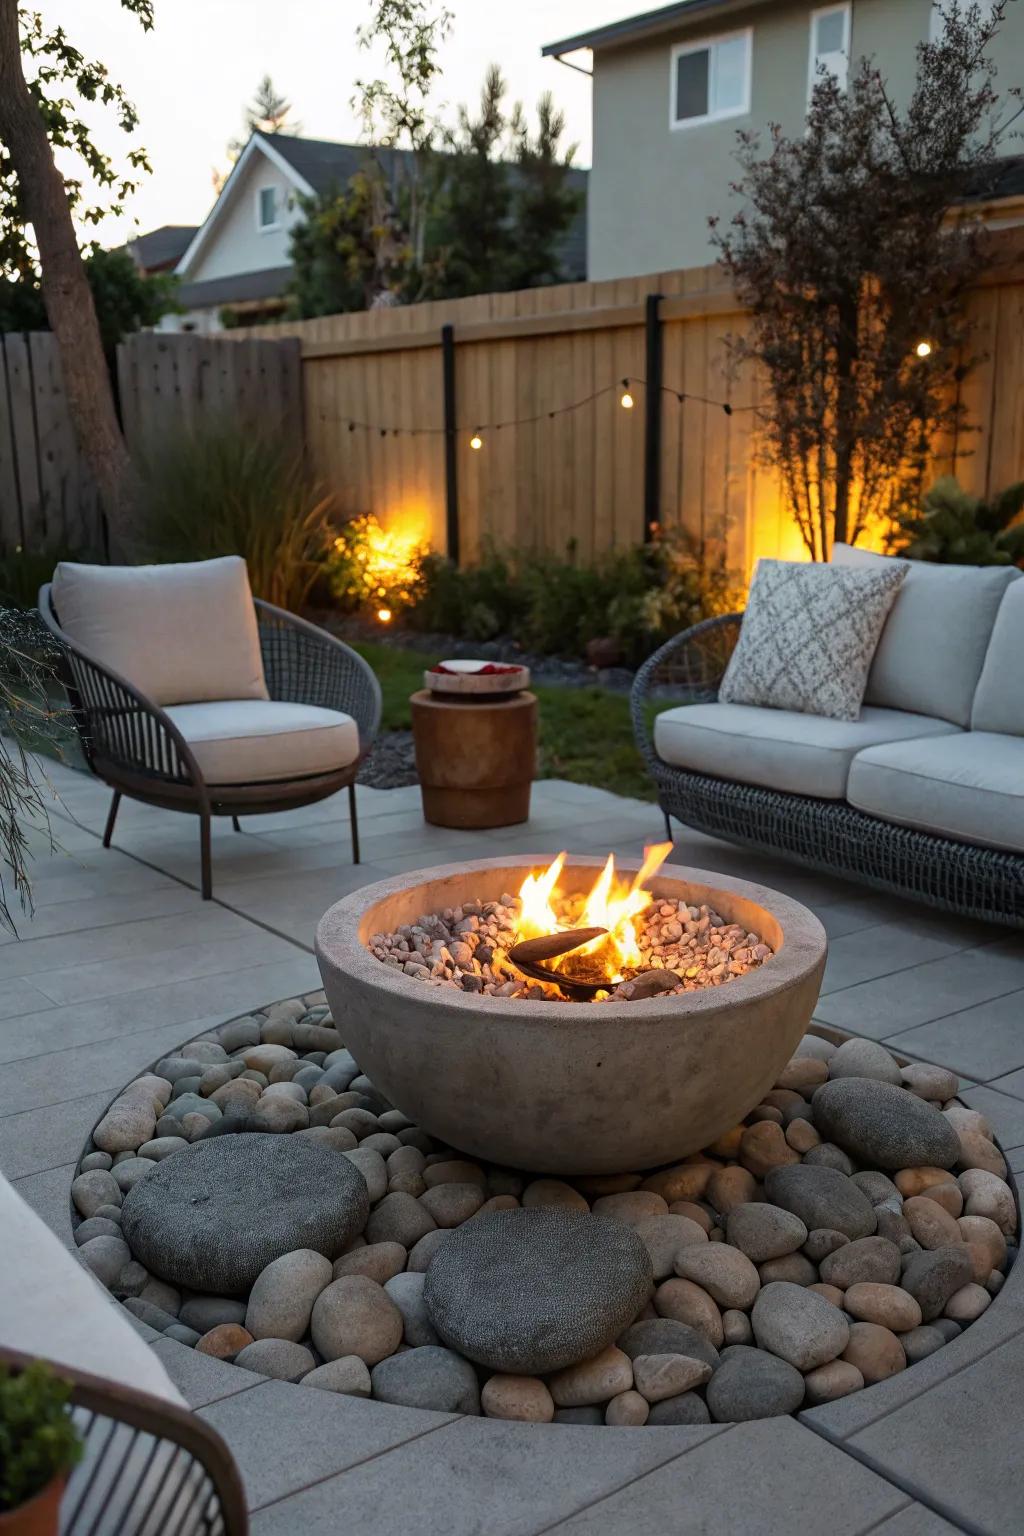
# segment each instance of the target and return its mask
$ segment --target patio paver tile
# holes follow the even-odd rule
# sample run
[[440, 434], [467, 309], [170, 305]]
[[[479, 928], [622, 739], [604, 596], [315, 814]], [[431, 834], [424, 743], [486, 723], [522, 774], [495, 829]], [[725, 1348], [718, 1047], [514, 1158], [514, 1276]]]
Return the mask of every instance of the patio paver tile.
[[820, 998], [815, 1015], [831, 1025], [880, 1039], [1020, 989], [1024, 984], [1024, 939], [989, 942], [881, 978], [856, 984]]
[[16, 914], [17, 937], [5, 931], [0, 936], [0, 955], [12, 946], [43, 941], [52, 936], [69, 935], [85, 931], [98, 931], [144, 919], [164, 917], [201, 910], [199, 894], [177, 883], [150, 892], [121, 895], [94, 896], [84, 903], [72, 900], [37, 909], [33, 916]]
[[110, 1101], [111, 1093], [106, 1089], [70, 1102], [0, 1116], [0, 1171], [10, 1180], [77, 1160], [90, 1126], [100, 1118]]
[[894, 1047], [947, 1067], [983, 1083], [1024, 1067], [1024, 1030], [1020, 1027], [1024, 1014], [1024, 993], [1024, 989], [939, 1018], [911, 1030], [892, 1032], [884, 1038]]
[[14, 1018], [52, 1008], [54, 1002], [29, 981], [16, 977], [7, 979], [0, 990], [0, 1020]]
[[12, 1181], [13, 1188], [39, 1216], [69, 1250], [78, 1251], [72, 1235], [70, 1215], [70, 1185], [75, 1175], [75, 1165], [70, 1163], [26, 1176]]
[[176, 1340], [158, 1335], [151, 1345], [171, 1379], [191, 1408], [198, 1409], [217, 1401], [254, 1390], [266, 1382], [267, 1378], [253, 1372], [248, 1372], [208, 1355], [202, 1354]]
[[40, 978], [32, 984], [42, 987], [50, 975], [59, 970], [103, 964], [129, 957], [150, 956], [185, 946], [208, 945], [215, 939], [223, 940], [251, 936], [253, 930], [242, 918], [215, 905], [204, 910], [124, 920], [117, 924], [36, 938], [34, 925], [25, 925], [25, 935], [20, 944], [0, 949], [0, 989], [9, 977]]
[[916, 910], [908, 910], [905, 922], [899, 926], [887, 923], [839, 938], [830, 945], [822, 991], [823, 1000], [830, 994], [864, 982], [893, 975], [969, 947], [976, 940], [966, 934], [958, 935], [954, 933], [936, 934], [926, 921], [920, 921]]
[[243, 970], [252, 964], [286, 961], [298, 955], [292, 941], [271, 934], [255, 932], [245, 924], [240, 936], [212, 942], [184, 942], [172, 948], [140, 946], [139, 950], [126, 956], [48, 970], [36, 983], [41, 991], [57, 1005], [62, 1005], [150, 990], [155, 974], [168, 984]]
[[885, 1520], [874, 1529], [871, 1536], [956, 1536], [966, 1528], [952, 1523], [922, 1504], [913, 1502], [895, 1515]]

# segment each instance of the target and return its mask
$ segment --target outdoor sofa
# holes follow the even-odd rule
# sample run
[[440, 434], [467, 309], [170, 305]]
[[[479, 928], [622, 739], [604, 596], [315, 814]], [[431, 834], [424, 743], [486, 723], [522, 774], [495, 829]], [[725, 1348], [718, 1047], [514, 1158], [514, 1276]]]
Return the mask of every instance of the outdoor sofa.
[[[742, 613], [707, 620], [673, 638], [646, 662], [635, 678], [632, 699], [634, 734], [654, 781], [671, 836], [670, 819], [764, 852], [790, 856], [806, 867], [838, 874], [954, 912], [1024, 928], [1024, 579], [1016, 567], [970, 567], [909, 562], [909, 571], [889, 614], [872, 661], [861, 716], [852, 722], [785, 710], [718, 702], [718, 690], [741, 629]], [[853, 567], [887, 558], [839, 544], [833, 562]], [[659, 713], [650, 728], [648, 703], [667, 698], [686, 701]]]

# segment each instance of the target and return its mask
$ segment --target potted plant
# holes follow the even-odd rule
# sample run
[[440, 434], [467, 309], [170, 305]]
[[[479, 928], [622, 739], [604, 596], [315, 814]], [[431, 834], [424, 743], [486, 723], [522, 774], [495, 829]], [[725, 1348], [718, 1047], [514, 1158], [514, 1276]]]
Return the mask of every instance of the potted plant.
[[40, 1362], [35, 1362], [20, 1372], [0, 1363], [0, 1536], [57, 1536], [59, 1507], [68, 1474], [82, 1454], [82, 1444], [68, 1411], [71, 1384]]

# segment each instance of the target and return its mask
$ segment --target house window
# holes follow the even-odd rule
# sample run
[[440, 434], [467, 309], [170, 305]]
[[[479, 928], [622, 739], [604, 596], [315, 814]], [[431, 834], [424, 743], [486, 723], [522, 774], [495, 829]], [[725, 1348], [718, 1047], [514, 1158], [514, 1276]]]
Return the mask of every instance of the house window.
[[834, 77], [840, 89], [846, 89], [848, 79], [850, 44], [851, 10], [850, 2], [824, 7], [812, 12], [810, 22], [810, 47], [808, 97], [812, 94], [816, 83], [822, 78], [822, 68]]
[[671, 127], [679, 129], [750, 113], [752, 29], [747, 30], [699, 42], [678, 45], [672, 50]]
[[259, 229], [263, 231], [277, 229], [279, 222], [278, 215], [277, 190], [275, 186], [265, 186], [258, 189], [257, 194], [257, 224]]

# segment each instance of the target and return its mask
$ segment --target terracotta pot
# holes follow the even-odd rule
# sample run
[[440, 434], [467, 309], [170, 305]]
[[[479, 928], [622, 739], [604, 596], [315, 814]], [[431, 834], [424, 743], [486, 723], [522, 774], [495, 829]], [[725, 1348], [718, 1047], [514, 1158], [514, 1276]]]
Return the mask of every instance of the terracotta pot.
[[0, 1536], [57, 1536], [60, 1506], [67, 1480], [65, 1474], [54, 1478], [35, 1496], [17, 1508], [0, 1515]]

